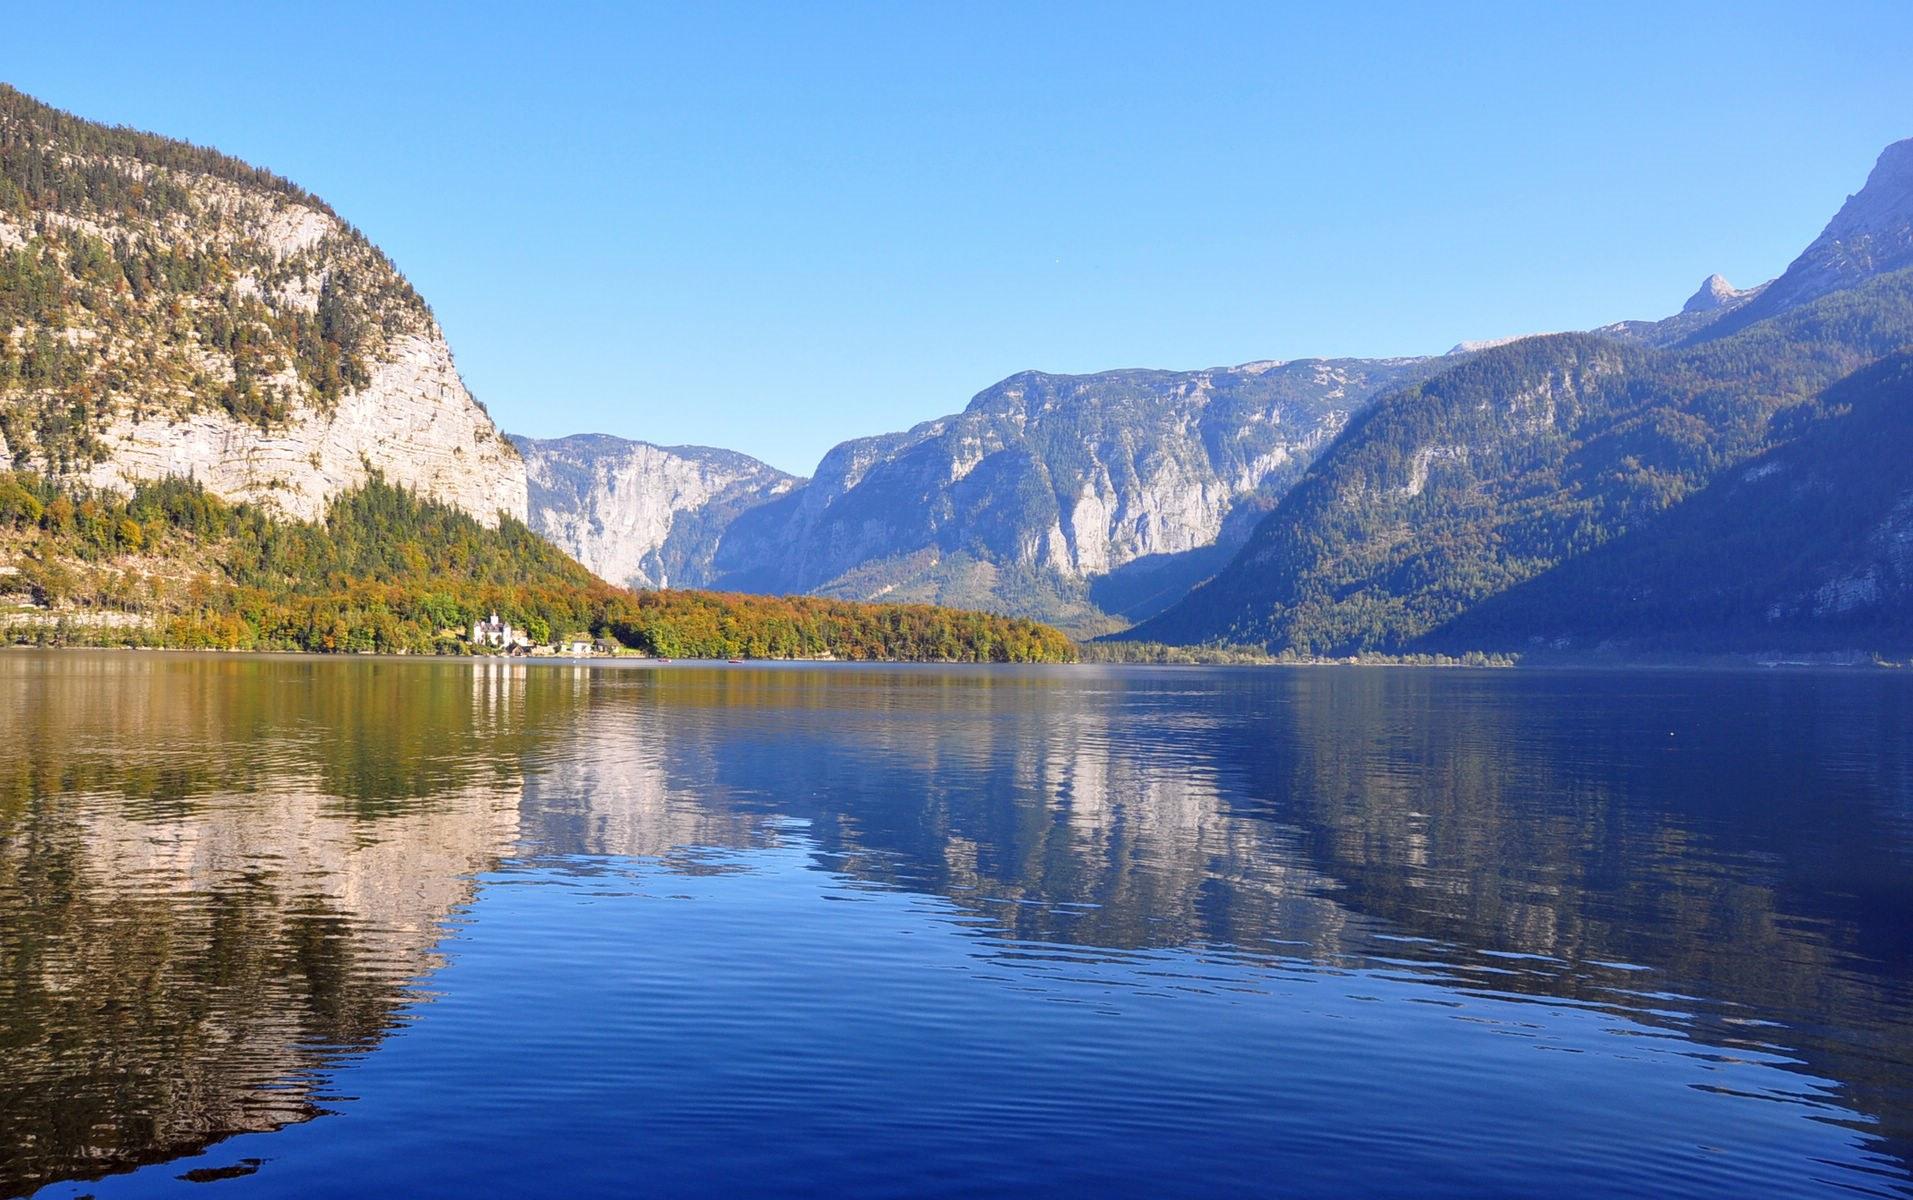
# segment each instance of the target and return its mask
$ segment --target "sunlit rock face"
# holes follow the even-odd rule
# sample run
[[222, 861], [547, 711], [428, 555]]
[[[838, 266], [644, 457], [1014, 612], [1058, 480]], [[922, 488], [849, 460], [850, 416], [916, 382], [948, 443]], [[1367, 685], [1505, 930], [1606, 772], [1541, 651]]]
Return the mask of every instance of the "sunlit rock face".
[[1078, 376], [1025, 372], [980, 393], [964, 411], [896, 433], [845, 442], [829, 451], [806, 482], [742, 455], [699, 447], [662, 447], [597, 435], [515, 441], [529, 463], [531, 525], [605, 577], [639, 586], [703, 586], [773, 594], [807, 592], [853, 599], [943, 603], [1052, 619], [1079, 631], [1096, 631], [1133, 604], [1123, 587], [1102, 595], [1093, 582], [1132, 568], [1163, 573], [1165, 581], [1143, 591], [1174, 590], [1213, 565], [1206, 552], [1238, 545], [1256, 520], [1363, 405], [1389, 385], [1416, 377], [1430, 359], [1270, 361], [1195, 372], [1133, 370]]
[[[980, 393], [963, 412], [898, 433], [844, 443], [827, 454], [810, 481], [741, 513], [719, 536], [707, 582], [736, 590], [817, 593], [855, 599], [942, 603], [1042, 617], [1078, 632], [1096, 632], [1164, 590], [1169, 598], [1214, 566], [1213, 548], [1237, 546], [1259, 516], [1376, 393], [1423, 370], [1424, 360], [1309, 360], [1187, 372], [1135, 370], [1072, 377], [1027, 371]], [[1146, 587], [1124, 586], [1137, 573], [1162, 576]]]
[[1913, 265], [1913, 138], [1891, 144], [1883, 151], [1862, 189], [1850, 197], [1820, 235], [1751, 306], [1746, 316], [1753, 319], [1787, 309], [1880, 274]]
[[436, 327], [397, 336], [383, 346], [369, 384], [342, 397], [331, 407], [300, 405], [284, 425], [266, 430], [210, 410], [181, 415], [142, 415], [136, 410], [118, 410], [97, 431], [106, 458], [80, 473], [85, 483], [125, 491], [139, 480], [185, 475], [226, 498], [259, 502], [296, 519], [318, 519], [332, 497], [364, 485], [371, 473], [460, 508], [492, 527], [502, 512], [521, 520], [526, 516], [524, 463], [465, 389], [444, 338]]
[[992, 561], [1045, 568], [1069, 579], [1101, 574], [1148, 555], [1177, 553], [1214, 543], [1234, 509], [1293, 475], [1375, 391], [1411, 371], [1414, 361], [1314, 360], [1190, 372], [1122, 371], [1074, 377], [1031, 372], [1012, 377], [978, 395], [963, 413], [928, 423], [891, 438], [849, 443], [832, 451], [809, 486], [772, 511], [760, 510], [731, 532], [717, 559], [720, 571], [771, 570], [792, 584], [817, 588], [871, 562], [926, 548], [955, 552], [977, 544]]
[[500, 513], [526, 515], [523, 462], [466, 389], [430, 308], [379, 249], [316, 197], [272, 174], [204, 148], [80, 120], [0, 87], [0, 136], [9, 146], [7, 203], [0, 203], [0, 249], [16, 263], [0, 295], [0, 422], [9, 463], [121, 491], [144, 479], [189, 475], [220, 496], [258, 502], [294, 518], [318, 518], [332, 497], [362, 484], [374, 472], [496, 524]]

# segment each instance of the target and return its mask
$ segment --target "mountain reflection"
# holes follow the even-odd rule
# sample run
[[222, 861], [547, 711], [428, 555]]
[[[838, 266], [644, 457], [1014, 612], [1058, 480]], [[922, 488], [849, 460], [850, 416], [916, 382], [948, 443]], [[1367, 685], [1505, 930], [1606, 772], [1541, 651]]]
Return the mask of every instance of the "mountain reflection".
[[474, 700], [470, 670], [252, 660], [63, 655], [0, 659], [0, 705], [10, 737], [0, 756], [0, 1049], [0, 1195], [177, 1156], [233, 1133], [275, 1128], [318, 1113], [316, 1071], [370, 1045], [394, 1025], [418, 978], [432, 969], [447, 919], [472, 897], [471, 877], [514, 846], [520, 795], [515, 728], [483, 695]]
[[304, 1120], [323, 1108], [324, 1073], [415, 1014], [476, 878], [506, 862], [582, 872], [643, 858], [676, 870], [710, 870], [704, 851], [798, 845], [845, 884], [938, 896], [981, 954], [1012, 965], [1051, 953], [1113, 959], [1158, 950], [1410, 973], [1448, 988], [1595, 1006], [1713, 1047], [1776, 1056], [1836, 1085], [1883, 1150], [1905, 1163], [1913, 1146], [1913, 1005], [1908, 1005], [1913, 911], [1913, 701], [1897, 679], [1362, 671], [726, 669], [623, 670], [537, 665], [22, 654], [0, 656], [0, 708], [13, 732], [0, 757], [0, 1139], [9, 1148], [0, 1193], [181, 1155], [222, 1136]]
[[[560, 854], [661, 856], [682, 845], [740, 845], [776, 837], [774, 818], [801, 819], [821, 867], [866, 883], [944, 896], [1010, 959], [1043, 945], [1109, 954], [1176, 948], [1398, 970], [1469, 992], [1586, 1003], [1718, 1048], [1773, 1056], [1840, 1085], [1839, 1105], [1866, 1115], [1882, 1153], [1913, 1160], [1913, 739], [1913, 698], [1899, 679], [1870, 676], [1487, 674], [1400, 671], [1074, 672], [685, 672], [622, 684], [612, 675], [556, 779], [529, 780], [527, 818]], [[575, 810], [565, 837], [551, 829], [550, 814]]]

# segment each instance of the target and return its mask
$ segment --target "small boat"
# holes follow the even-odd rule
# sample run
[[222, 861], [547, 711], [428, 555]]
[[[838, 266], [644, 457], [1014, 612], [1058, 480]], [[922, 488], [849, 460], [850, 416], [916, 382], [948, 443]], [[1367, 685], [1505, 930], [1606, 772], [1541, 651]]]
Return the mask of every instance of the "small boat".
[[732, 658], [727, 661], [731, 664], [743, 664], [746, 660], [739, 658]]
[[656, 661], [662, 664], [668, 664], [673, 661], [667, 657], [659, 657]]

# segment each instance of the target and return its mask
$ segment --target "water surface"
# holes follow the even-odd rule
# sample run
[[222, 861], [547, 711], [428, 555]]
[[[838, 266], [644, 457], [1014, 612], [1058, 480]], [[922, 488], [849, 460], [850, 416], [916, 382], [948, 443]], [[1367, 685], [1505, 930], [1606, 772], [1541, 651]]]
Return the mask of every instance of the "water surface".
[[0, 1195], [93, 1196], [765, 1195], [1913, 1195], [1913, 680], [1882, 674], [1050, 668], [643, 667], [0, 652]]

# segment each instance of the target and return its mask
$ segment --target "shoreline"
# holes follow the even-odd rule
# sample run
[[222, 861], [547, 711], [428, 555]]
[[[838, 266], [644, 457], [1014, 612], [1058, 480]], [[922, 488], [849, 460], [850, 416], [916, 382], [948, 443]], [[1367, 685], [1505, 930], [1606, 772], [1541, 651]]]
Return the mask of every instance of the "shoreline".
[[665, 660], [637, 653], [580, 657], [556, 655], [421, 654], [113, 645], [39, 645], [21, 642], [3, 642], [0, 652], [127, 654], [337, 662], [477, 664], [634, 669], [737, 667], [744, 668], [813, 667], [876, 668], [917, 667], [1256, 670], [1358, 669], [1516, 671], [1524, 673], [1627, 672], [1631, 673], [1704, 672], [1862, 673], [1903, 671], [1913, 663], [1867, 652], [1827, 653], [1814, 657], [1757, 652], [1647, 656], [1548, 656], [1480, 663], [1449, 657], [1434, 662], [1409, 656], [1376, 655], [1307, 659], [1140, 661], [1130, 662], [1084, 659], [1071, 662], [999, 662], [964, 659], [857, 659], [814, 657], [725, 659], [676, 657]]

